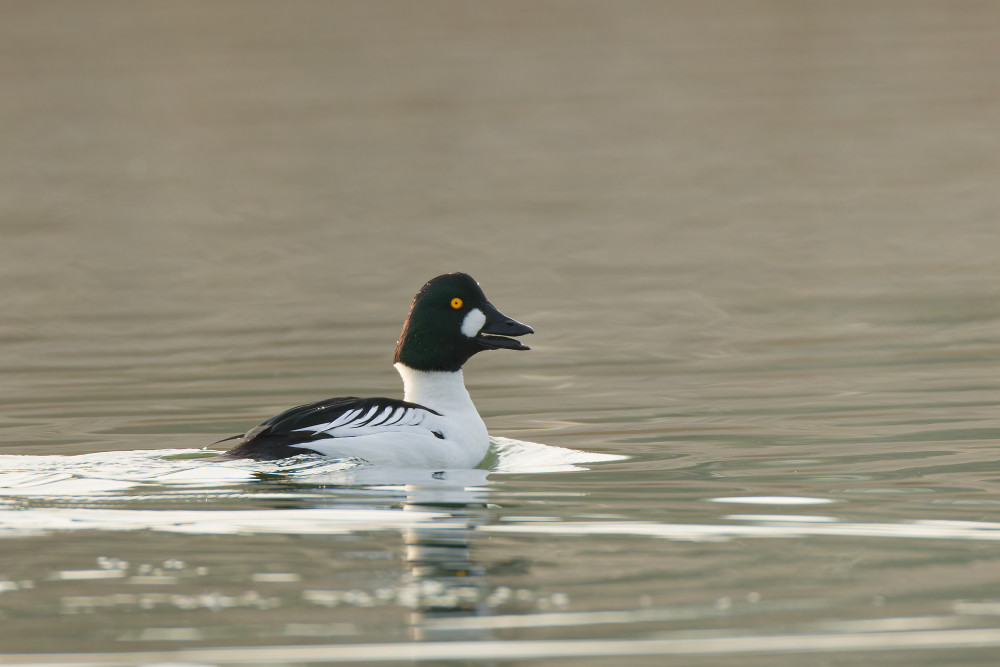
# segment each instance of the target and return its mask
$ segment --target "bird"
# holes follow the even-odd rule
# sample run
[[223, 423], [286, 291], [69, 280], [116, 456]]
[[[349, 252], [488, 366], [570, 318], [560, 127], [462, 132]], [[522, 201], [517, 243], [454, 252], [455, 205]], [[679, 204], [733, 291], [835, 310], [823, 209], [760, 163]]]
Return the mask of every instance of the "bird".
[[487, 430], [465, 386], [462, 367], [474, 355], [485, 350], [530, 350], [516, 336], [534, 333], [532, 328], [506, 316], [490, 303], [477, 281], [464, 272], [441, 274], [423, 285], [413, 299], [395, 349], [393, 362], [404, 383], [404, 399], [384, 398], [337, 397], [289, 409], [238, 435], [218, 442], [238, 440], [223, 456], [233, 459], [277, 460], [309, 453], [344, 459], [354, 459], [369, 465], [418, 468], [475, 468], [486, 456], [490, 444]]

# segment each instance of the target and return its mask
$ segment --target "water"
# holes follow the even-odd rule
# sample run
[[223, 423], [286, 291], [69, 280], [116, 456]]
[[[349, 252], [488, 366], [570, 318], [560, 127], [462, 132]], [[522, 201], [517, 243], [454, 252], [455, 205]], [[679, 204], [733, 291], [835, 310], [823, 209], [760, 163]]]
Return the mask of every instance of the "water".
[[[6, 664], [382, 664], [993, 665], [1000, 647], [999, 388], [1000, 124], [1000, 9], [988, 3], [501, 3], [302, 3], [4, 3], [0, 73], [0, 306], [0, 659]], [[389, 360], [409, 299], [424, 280], [452, 269], [471, 272], [502, 311], [535, 327], [531, 353], [487, 352], [467, 365], [467, 383], [495, 439], [492, 459], [476, 471], [359, 471], [340, 461], [218, 462], [200, 450], [287, 407], [335, 394], [400, 395]]]

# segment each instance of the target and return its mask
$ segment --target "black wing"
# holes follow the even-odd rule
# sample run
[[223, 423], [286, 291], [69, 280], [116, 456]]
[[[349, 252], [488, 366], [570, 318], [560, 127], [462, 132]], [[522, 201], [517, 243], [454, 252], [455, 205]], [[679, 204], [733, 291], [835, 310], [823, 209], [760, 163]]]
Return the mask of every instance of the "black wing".
[[435, 411], [417, 404], [390, 398], [373, 398], [339, 397], [289, 409], [262, 423], [245, 433], [222, 441], [238, 439], [238, 444], [226, 452], [226, 457], [262, 460], [276, 460], [303, 454], [310, 451], [306, 443], [338, 437], [336, 430], [348, 428], [353, 430], [392, 426], [412, 418], [418, 411], [438, 415]]

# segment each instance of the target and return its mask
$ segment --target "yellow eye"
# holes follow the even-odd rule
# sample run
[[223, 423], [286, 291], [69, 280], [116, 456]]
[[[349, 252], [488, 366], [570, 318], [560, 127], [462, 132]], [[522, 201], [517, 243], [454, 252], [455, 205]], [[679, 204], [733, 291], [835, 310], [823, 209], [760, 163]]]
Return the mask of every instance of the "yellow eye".
[[456, 297], [451, 300], [451, 304], [450, 304], [453, 309], [459, 309], [462, 307], [463, 303], [462, 299]]

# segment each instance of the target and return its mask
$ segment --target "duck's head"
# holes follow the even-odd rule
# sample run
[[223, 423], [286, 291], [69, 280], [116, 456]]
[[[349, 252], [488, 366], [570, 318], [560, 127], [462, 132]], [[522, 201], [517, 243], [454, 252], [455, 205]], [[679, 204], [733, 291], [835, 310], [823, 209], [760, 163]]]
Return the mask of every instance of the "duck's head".
[[533, 333], [533, 329], [504, 315], [491, 304], [476, 281], [466, 273], [452, 273], [438, 276], [426, 283], [415, 296], [395, 351], [394, 363], [401, 363], [416, 370], [437, 371], [458, 371], [471, 356], [483, 350], [499, 349], [526, 350], [530, 349], [516, 339], [509, 337]]

